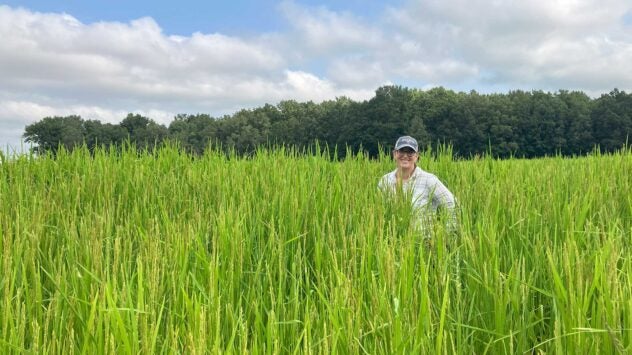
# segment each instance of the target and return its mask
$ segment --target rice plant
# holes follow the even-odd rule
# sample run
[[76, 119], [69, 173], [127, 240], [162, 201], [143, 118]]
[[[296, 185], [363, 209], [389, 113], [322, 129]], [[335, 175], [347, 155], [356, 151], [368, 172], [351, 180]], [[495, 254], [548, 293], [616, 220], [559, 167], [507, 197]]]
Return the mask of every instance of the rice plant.
[[0, 353], [102, 354], [173, 353], [431, 353], [438, 354], [557, 353], [624, 353], [632, 351], [632, 152], [625, 149], [615, 154], [570, 158], [555, 157], [533, 160], [479, 158], [453, 161], [449, 151], [422, 153], [420, 166], [438, 175], [459, 199], [459, 234], [446, 233], [438, 222], [428, 242], [412, 228], [406, 201], [385, 199], [377, 190], [378, 179], [394, 167], [386, 154], [376, 161], [358, 153], [343, 161], [332, 161], [327, 153], [261, 149], [248, 158], [213, 150], [195, 158], [170, 145], [151, 152], [138, 153], [135, 149], [60, 152], [55, 156], [2, 158], [0, 169]]

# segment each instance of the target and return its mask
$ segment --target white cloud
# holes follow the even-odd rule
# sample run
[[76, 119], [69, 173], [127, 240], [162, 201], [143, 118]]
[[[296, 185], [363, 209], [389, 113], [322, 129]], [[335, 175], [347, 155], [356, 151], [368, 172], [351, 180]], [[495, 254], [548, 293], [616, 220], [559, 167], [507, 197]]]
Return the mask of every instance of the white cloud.
[[114, 23], [100, 23], [84, 25], [68, 15], [47, 15], [2, 7], [0, 11], [1, 22], [0, 33], [7, 41], [0, 42], [0, 74], [4, 79], [2, 85], [5, 90], [34, 89], [48, 95], [52, 90], [61, 89], [56, 95], [68, 98], [78, 94], [82, 101], [89, 101], [94, 104], [100, 103], [104, 96], [118, 101], [138, 96], [144, 101], [177, 101], [190, 98], [198, 99], [221, 92], [227, 82], [254, 75], [260, 75], [283, 67], [283, 58], [263, 43], [257, 43], [257, 39], [249, 40], [229, 37], [218, 34], [206, 35], [197, 33], [187, 38], [165, 36], [157, 24], [150, 18], [139, 19], [128, 24]]
[[327, 73], [338, 82], [344, 86], [358, 88], [369, 88], [376, 85], [376, 83], [383, 83], [387, 81], [388, 76], [383, 67], [382, 63], [374, 59], [366, 59], [360, 56], [354, 57], [343, 58], [332, 62]]
[[629, 2], [622, 0], [592, 1], [586, 0], [543, 0], [524, 2], [509, 1], [463, 0], [411, 2], [407, 8], [390, 10], [390, 21], [400, 35], [409, 40], [416, 39], [420, 43], [434, 43], [436, 47], [424, 46], [429, 58], [444, 62], [450, 58], [462, 63], [464, 68], [479, 68], [479, 70], [466, 70], [464, 74], [469, 78], [478, 78], [481, 85], [487, 82], [478, 75], [491, 72], [491, 79], [509, 86], [513, 85], [556, 90], [568, 88], [590, 91], [599, 90], [607, 91], [615, 87], [632, 88], [632, 71], [624, 71], [624, 63], [632, 60], [632, 39], [623, 19], [630, 7]]
[[326, 55], [363, 51], [369, 48], [377, 50], [384, 43], [383, 32], [378, 28], [367, 23], [363, 23], [361, 19], [349, 13], [339, 13], [331, 11], [324, 7], [311, 8], [300, 6], [291, 1], [283, 1], [280, 7], [286, 18], [294, 28], [293, 36], [297, 38], [296, 44], [307, 54]]
[[78, 115], [85, 119], [98, 120], [104, 123], [118, 123], [130, 113], [137, 113], [151, 118], [158, 123], [163, 124], [167, 124], [174, 118], [174, 113], [160, 110], [133, 110], [129, 111], [123, 110], [113, 110], [102, 107], [94, 106], [69, 106], [57, 107], [24, 101], [0, 101], [0, 118], [4, 118], [7, 121], [11, 119], [29, 124], [37, 121], [44, 117]]
[[291, 1], [283, 1], [278, 9], [290, 25], [285, 32], [243, 36], [231, 36], [219, 33], [195, 33], [190, 36], [173, 36], [165, 33], [153, 18], [141, 18], [128, 23], [112, 22], [82, 23], [70, 14], [42, 13], [0, 5], [0, 144], [17, 141], [25, 126], [46, 116], [78, 114], [87, 119], [98, 119], [104, 122], [118, 122], [129, 112], [140, 112], [162, 123], [168, 123], [176, 113], [203, 112], [218, 116], [238, 110], [288, 99], [322, 101], [343, 95], [358, 100], [368, 99], [377, 87], [390, 83], [412, 85], [423, 88], [438, 85], [466, 90], [490, 91], [495, 88], [558, 89], [579, 89], [591, 94], [607, 92], [616, 87], [623, 90], [632, 90], [632, 71], [627, 69], [632, 59], [631, 5], [628, 0], [548, 0], [520, 1], [486, 0], [411, 0], [396, 8], [390, 8], [379, 18], [368, 19], [349, 12], [338, 12], [322, 7], [307, 7]]

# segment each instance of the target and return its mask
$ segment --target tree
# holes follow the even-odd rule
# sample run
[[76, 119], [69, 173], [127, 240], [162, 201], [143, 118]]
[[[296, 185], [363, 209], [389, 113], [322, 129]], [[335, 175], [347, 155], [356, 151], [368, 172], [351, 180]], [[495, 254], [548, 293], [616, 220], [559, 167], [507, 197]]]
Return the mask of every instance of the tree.
[[[374, 97], [365, 104], [365, 116], [359, 132], [360, 136], [360, 141], [371, 156], [377, 156], [380, 145], [391, 146], [398, 137], [404, 135], [412, 135], [411, 128], [413, 124], [414, 114], [412, 103], [412, 90], [398, 86], [384, 86], [377, 89]], [[419, 122], [416, 122], [416, 129], [420, 128]]]
[[208, 148], [209, 144], [218, 139], [217, 136], [218, 125], [217, 121], [207, 114], [200, 114], [192, 115], [178, 114], [169, 126], [168, 131], [169, 138], [178, 142], [182, 148], [189, 152], [197, 154], [202, 154]]
[[120, 124], [120, 126], [126, 129], [131, 142], [136, 144], [137, 148], [140, 150], [145, 149], [152, 149], [161, 142], [168, 136], [168, 131], [166, 127], [158, 124], [149, 118], [136, 114], [130, 113]]
[[625, 92], [615, 89], [608, 94], [605, 94], [596, 100], [591, 115], [594, 139], [601, 149], [607, 152], [611, 152], [622, 147], [624, 144], [629, 143], [629, 140], [632, 135], [632, 96], [625, 93]]
[[356, 152], [361, 149], [375, 157], [381, 147], [390, 148], [397, 137], [405, 134], [414, 136], [423, 145], [452, 144], [454, 153], [465, 156], [489, 152], [497, 157], [520, 156], [531, 158], [560, 153], [564, 155], [584, 154], [598, 143], [604, 151], [614, 151], [627, 142], [632, 134], [632, 96], [616, 89], [593, 101], [582, 92], [559, 91], [553, 94], [540, 91], [512, 91], [507, 94], [494, 94], [482, 95], [474, 91], [457, 93], [440, 87], [424, 91], [397, 86], [384, 86], [377, 89], [374, 97], [367, 101], [358, 102], [342, 97], [320, 103], [287, 100], [252, 109], [245, 109], [216, 119], [207, 114], [177, 115], [167, 128], [144, 116], [130, 113], [120, 124], [104, 124], [94, 120], [83, 121], [79, 116], [49, 117], [26, 127], [24, 135], [27, 142], [35, 143], [37, 152], [51, 151], [55, 154], [60, 145], [70, 150], [84, 142], [92, 150], [98, 146], [120, 145], [127, 137], [140, 149], [151, 149], [166, 138], [178, 141], [181, 148], [200, 155], [213, 143], [219, 143], [226, 148], [235, 148], [238, 153], [246, 155], [262, 145], [284, 145], [300, 148], [312, 145], [316, 139], [331, 148], [338, 146], [338, 157], [344, 157], [347, 147]]
[[[356, 117], [353, 113], [360, 104], [346, 97], [339, 97], [334, 100], [325, 101], [319, 105], [320, 113], [319, 112], [318, 130], [319, 132], [317, 138], [321, 143], [323, 143], [330, 148], [330, 156], [333, 158], [340, 158], [344, 156], [348, 137], [347, 135], [348, 128]], [[338, 147], [337, 154], [335, 152], [335, 147]]]
[[122, 126], [108, 123], [104, 124], [96, 120], [88, 120], [84, 122], [84, 136], [85, 142], [89, 149], [92, 151], [98, 147], [106, 147], [119, 145], [124, 141], [127, 136], [127, 132]]
[[427, 131], [427, 144], [435, 146], [438, 144], [448, 143], [452, 142], [455, 129], [455, 121], [454, 123], [455, 110], [458, 105], [458, 98], [457, 94], [450, 90], [439, 87], [427, 91], [422, 95], [417, 96], [415, 100], [416, 109], [422, 119]]
[[591, 151], [594, 140], [592, 136], [592, 128], [590, 116], [591, 108], [591, 99], [584, 93], [575, 91], [571, 92], [565, 91], [559, 91], [558, 96], [564, 106], [560, 119], [563, 127], [563, 132], [557, 133], [564, 136], [565, 144], [560, 147], [560, 150], [563, 155], [584, 154]]
[[57, 116], [53, 117], [46, 117], [40, 121], [30, 125], [26, 126], [24, 135], [25, 141], [37, 144], [37, 147], [32, 148], [38, 153], [42, 154], [47, 151], [56, 154], [60, 146], [63, 146], [66, 150], [71, 151], [78, 145], [82, 144], [84, 139], [84, 133], [83, 120], [80, 116], [73, 115], [62, 117]]

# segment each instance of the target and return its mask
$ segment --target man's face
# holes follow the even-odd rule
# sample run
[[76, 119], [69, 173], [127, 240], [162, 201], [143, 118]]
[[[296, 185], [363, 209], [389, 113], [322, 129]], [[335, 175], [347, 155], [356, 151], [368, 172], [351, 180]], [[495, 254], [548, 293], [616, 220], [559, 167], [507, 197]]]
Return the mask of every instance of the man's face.
[[405, 169], [409, 169], [414, 167], [418, 159], [418, 155], [413, 149], [408, 147], [405, 147], [401, 149], [394, 151], [393, 155], [396, 162], [398, 168]]

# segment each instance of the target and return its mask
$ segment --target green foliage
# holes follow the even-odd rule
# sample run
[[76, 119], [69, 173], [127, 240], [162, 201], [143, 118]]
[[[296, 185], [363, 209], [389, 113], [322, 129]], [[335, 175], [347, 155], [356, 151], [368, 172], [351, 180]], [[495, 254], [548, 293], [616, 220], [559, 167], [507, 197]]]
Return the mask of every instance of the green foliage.
[[48, 151], [55, 155], [60, 146], [71, 151], [74, 147], [83, 143], [84, 132], [83, 121], [80, 116], [73, 116], [63, 117], [47, 117], [38, 122], [26, 127], [24, 135], [26, 142], [37, 144], [35, 151], [42, 154]]
[[622, 142], [628, 143], [632, 134], [632, 95], [626, 93], [615, 89], [608, 94], [602, 95], [595, 103], [595, 109], [591, 112], [593, 124], [593, 134], [597, 144], [606, 151], [611, 151], [621, 146]]
[[130, 114], [120, 123], [120, 126], [127, 130], [128, 136], [131, 142], [132, 142], [140, 149], [151, 149], [167, 138], [168, 132], [167, 128], [154, 122], [153, 120], [138, 114]]
[[316, 142], [331, 148], [339, 159], [347, 153], [342, 147], [350, 147], [352, 152], [362, 151], [372, 157], [377, 157], [381, 148], [390, 147], [399, 135], [413, 135], [424, 146], [436, 148], [443, 144], [450, 144], [458, 157], [469, 157], [487, 154], [504, 158], [513, 156], [530, 158], [560, 155], [566, 156], [585, 155], [597, 148], [604, 152], [612, 152], [628, 144], [632, 129], [632, 95], [615, 89], [610, 93], [592, 101], [585, 93], [560, 90], [556, 93], [513, 91], [506, 94], [483, 95], [476, 92], [459, 93], [440, 87], [425, 91], [397, 86], [385, 86], [377, 89], [374, 97], [368, 101], [356, 102], [344, 97], [316, 104], [312, 102], [283, 101], [274, 106], [269, 104], [253, 109], [243, 109], [229, 116], [214, 118], [207, 114], [177, 115], [167, 128], [139, 114], [129, 114], [119, 125], [101, 124], [97, 121], [84, 121], [78, 116], [46, 118], [27, 127], [24, 136], [27, 141], [37, 144], [36, 150], [40, 152], [51, 151], [54, 155], [60, 145], [69, 150], [84, 143], [92, 150], [96, 146], [122, 145], [127, 138], [140, 149], [152, 149], [158, 144], [166, 140], [176, 141], [185, 151], [200, 155], [211, 147], [221, 147], [226, 153], [233, 151], [241, 155], [253, 154], [258, 147], [273, 146], [295, 147], [301, 149], [312, 146]]
[[63, 117], [47, 117], [36, 123], [26, 126], [24, 135], [25, 141], [37, 145], [32, 149], [39, 154], [51, 153], [55, 156], [60, 148], [71, 151], [80, 146], [85, 145], [92, 151], [98, 147], [120, 147], [126, 142], [132, 142], [139, 150], [152, 149], [168, 137], [168, 129], [152, 120], [137, 114], [130, 114], [119, 124], [103, 124], [96, 120], [89, 120], [85, 121], [80, 117], [75, 115]]

